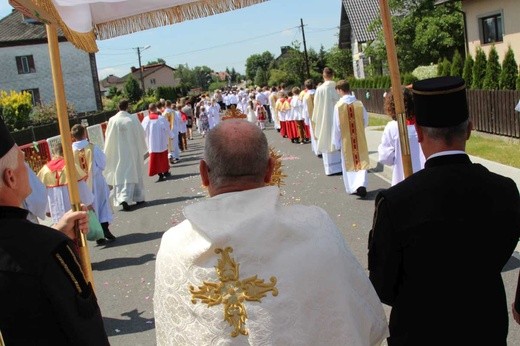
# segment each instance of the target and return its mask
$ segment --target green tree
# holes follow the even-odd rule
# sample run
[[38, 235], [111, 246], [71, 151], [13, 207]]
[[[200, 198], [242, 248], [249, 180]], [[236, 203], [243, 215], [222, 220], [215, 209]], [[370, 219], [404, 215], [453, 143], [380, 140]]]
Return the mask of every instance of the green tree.
[[164, 59], [160, 58], [156, 59], [158, 60], [149, 61], [146, 65], [146, 66], [150, 65], [161, 64], [166, 64], [166, 61]]
[[453, 56], [451, 64], [450, 76], [456, 76], [460, 77], [462, 76], [463, 68], [463, 61], [461, 56], [458, 50], [456, 50]]
[[236, 71], [234, 67], [233, 67], [230, 72], [229, 74], [231, 79], [231, 81], [236, 83], [239, 82], [238, 78], [239, 74]]
[[509, 46], [503, 61], [502, 66], [502, 70], [500, 76], [500, 88], [507, 90], [516, 90], [516, 82], [518, 75], [518, 66], [515, 59], [513, 49]]
[[287, 72], [279, 69], [271, 69], [270, 72], [268, 83], [268, 85], [273, 86], [277, 86], [281, 84], [282, 83], [286, 83], [289, 78]]
[[204, 90], [208, 90], [209, 85], [214, 81], [213, 78], [213, 71], [207, 66], [196, 66], [193, 70], [194, 78], [196, 83], [192, 86], [196, 88], [201, 88]]
[[450, 76], [451, 68], [451, 64], [449, 60], [445, 57], [443, 60], [442, 65], [442, 72], [441, 76]]
[[490, 50], [488, 57], [488, 61], [486, 66], [485, 75], [483, 86], [484, 89], [491, 90], [499, 90], [499, 77], [501, 73], [501, 66], [500, 66], [498, 54], [494, 45], [493, 45]]
[[472, 85], [472, 89], [482, 89], [483, 87], [484, 77], [485, 79], [487, 61], [486, 56], [483, 50], [479, 46], [476, 51], [475, 62], [473, 68]]
[[465, 59], [463, 73], [462, 77], [465, 81], [467, 88], [471, 88], [472, 84], [472, 80], [473, 72], [474, 61], [472, 56], [468, 54]]
[[247, 58], [246, 63], [246, 68], [245, 75], [246, 73], [246, 78], [250, 80], [254, 80], [255, 75], [258, 68], [262, 68], [264, 71], [268, 71], [270, 69], [271, 65], [274, 61], [274, 56], [268, 51], [266, 51], [261, 54], [254, 54]]
[[180, 79], [180, 84], [179, 86], [184, 89], [189, 90], [194, 87], [195, 83], [196, 85], [196, 80], [195, 75], [192, 70], [191, 70], [187, 64], [183, 65], [181, 64], [176, 67], [176, 71], [174, 71], [174, 75], [175, 77]]
[[118, 88], [114, 86], [112, 86], [107, 90], [106, 97], [109, 99], [111, 99], [116, 96], [120, 96], [122, 94], [120, 90], [116, 89]]
[[520, 74], [519, 74], [517, 79], [516, 82], [516, 90], [520, 90]]
[[[411, 71], [421, 65], [428, 65], [442, 57], [452, 56], [455, 50], [463, 51], [464, 47], [463, 18], [461, 14], [447, 6], [434, 6], [434, 0], [391, 0], [390, 5], [393, 12], [392, 21], [399, 65], [402, 71]], [[372, 25], [378, 28], [378, 39], [372, 42], [370, 46], [375, 45], [378, 47], [364, 52], [369, 56], [379, 61], [386, 61], [386, 51], [381, 26]], [[461, 10], [460, 1], [452, 4], [456, 9]]]
[[439, 58], [437, 64], [437, 76], [442, 76], [443, 74], [443, 59]]
[[346, 79], [353, 75], [352, 54], [350, 50], [346, 49], [341, 49], [336, 45], [329, 50], [326, 54], [326, 63], [328, 67], [332, 68], [335, 72], [335, 76], [341, 79]]
[[289, 86], [301, 86], [306, 78], [305, 67], [304, 55], [299, 49], [299, 44], [296, 40], [292, 44], [291, 48], [287, 50], [285, 54], [278, 60], [278, 69], [284, 70], [287, 74], [287, 80], [284, 82]]
[[140, 99], [142, 95], [142, 91], [137, 80], [130, 75], [127, 80], [124, 86], [124, 95], [127, 97], [130, 102], [136, 102]]
[[267, 85], [268, 80], [266, 70], [265, 72], [262, 68], [258, 68], [254, 79], [254, 84], [258, 86], [263, 86]]

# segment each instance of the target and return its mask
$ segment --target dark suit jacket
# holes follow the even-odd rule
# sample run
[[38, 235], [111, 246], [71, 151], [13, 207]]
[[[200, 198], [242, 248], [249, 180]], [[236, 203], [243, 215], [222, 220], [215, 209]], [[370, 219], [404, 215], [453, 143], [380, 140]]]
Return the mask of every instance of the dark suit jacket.
[[370, 278], [382, 302], [392, 306], [389, 345], [453, 345], [466, 344], [505, 345], [508, 331], [508, 312], [501, 271], [513, 252], [520, 236], [520, 201], [518, 189], [512, 180], [490, 172], [480, 164], [472, 164], [467, 154], [434, 157], [426, 162], [425, 168], [377, 196], [373, 227], [370, 233], [368, 254]]

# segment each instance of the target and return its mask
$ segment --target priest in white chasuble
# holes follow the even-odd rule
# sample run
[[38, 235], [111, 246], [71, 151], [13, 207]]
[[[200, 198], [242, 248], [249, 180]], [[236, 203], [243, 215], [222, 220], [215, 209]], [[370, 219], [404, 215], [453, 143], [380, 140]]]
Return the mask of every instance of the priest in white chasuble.
[[348, 81], [341, 80], [336, 84], [336, 89], [341, 98], [337, 103], [334, 109], [332, 141], [334, 146], [341, 149], [341, 161], [343, 172], [343, 178], [346, 192], [350, 194], [356, 194], [361, 197], [365, 197], [367, 193], [367, 171], [369, 164], [368, 148], [365, 133], [365, 127], [368, 126], [368, 114], [361, 101], [357, 100], [351, 93]]
[[323, 71], [324, 82], [317, 88], [314, 97], [314, 107], [311, 120], [315, 125], [315, 130], [314, 134], [316, 141], [317, 154], [322, 156], [326, 176], [342, 172], [340, 152], [338, 148], [334, 147], [332, 142], [333, 118], [334, 107], [339, 98], [335, 89], [336, 83], [332, 80], [333, 76], [333, 70], [327, 67]]
[[154, 304], [157, 345], [380, 345], [388, 333], [384, 310], [364, 270], [348, 247], [342, 234], [327, 213], [317, 206], [285, 205], [280, 202], [280, 189], [275, 186], [267, 186], [273, 176], [276, 159], [270, 156], [266, 136], [258, 126], [247, 121], [230, 119], [222, 122], [209, 132], [206, 138], [204, 154], [199, 166], [203, 185], [207, 186], [209, 197], [184, 209], [186, 220], [168, 230], [163, 236], [156, 262]]
[[128, 106], [128, 100], [122, 100], [119, 104], [119, 112], [109, 119], [106, 132], [105, 146], [104, 150], [107, 160], [104, 173], [108, 184], [113, 186], [114, 200], [114, 205], [122, 205], [123, 210], [130, 210], [129, 204], [134, 202], [141, 203], [145, 201], [144, 180], [143, 181], [144, 169], [144, 156], [147, 150], [144, 130], [136, 116], [127, 112]]

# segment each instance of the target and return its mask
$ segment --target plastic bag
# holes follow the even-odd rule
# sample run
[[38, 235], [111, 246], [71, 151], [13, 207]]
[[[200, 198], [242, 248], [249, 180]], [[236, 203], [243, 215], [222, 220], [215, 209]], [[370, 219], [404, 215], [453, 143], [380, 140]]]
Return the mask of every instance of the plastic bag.
[[89, 224], [89, 231], [87, 234], [87, 240], [92, 241], [98, 240], [104, 238], [104, 232], [102, 226], [93, 210], [88, 210]]

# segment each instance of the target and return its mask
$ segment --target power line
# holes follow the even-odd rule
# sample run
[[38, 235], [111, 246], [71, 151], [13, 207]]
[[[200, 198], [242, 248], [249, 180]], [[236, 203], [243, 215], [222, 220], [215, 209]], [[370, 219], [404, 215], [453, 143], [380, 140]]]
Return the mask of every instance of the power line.
[[[190, 54], [205, 51], [227, 46], [241, 43], [246, 42], [252, 40], [258, 39], [275, 35], [286, 31], [296, 29], [300, 27], [298, 26], [292, 27], [266, 34], [247, 38], [240, 40], [221, 44], [204, 48], [178, 53], [166, 56], [161, 57], [161, 59], [170, 58]], [[102, 69], [123, 66], [128, 64], [119, 64], [117, 65], [113, 65], [100, 68]]]

